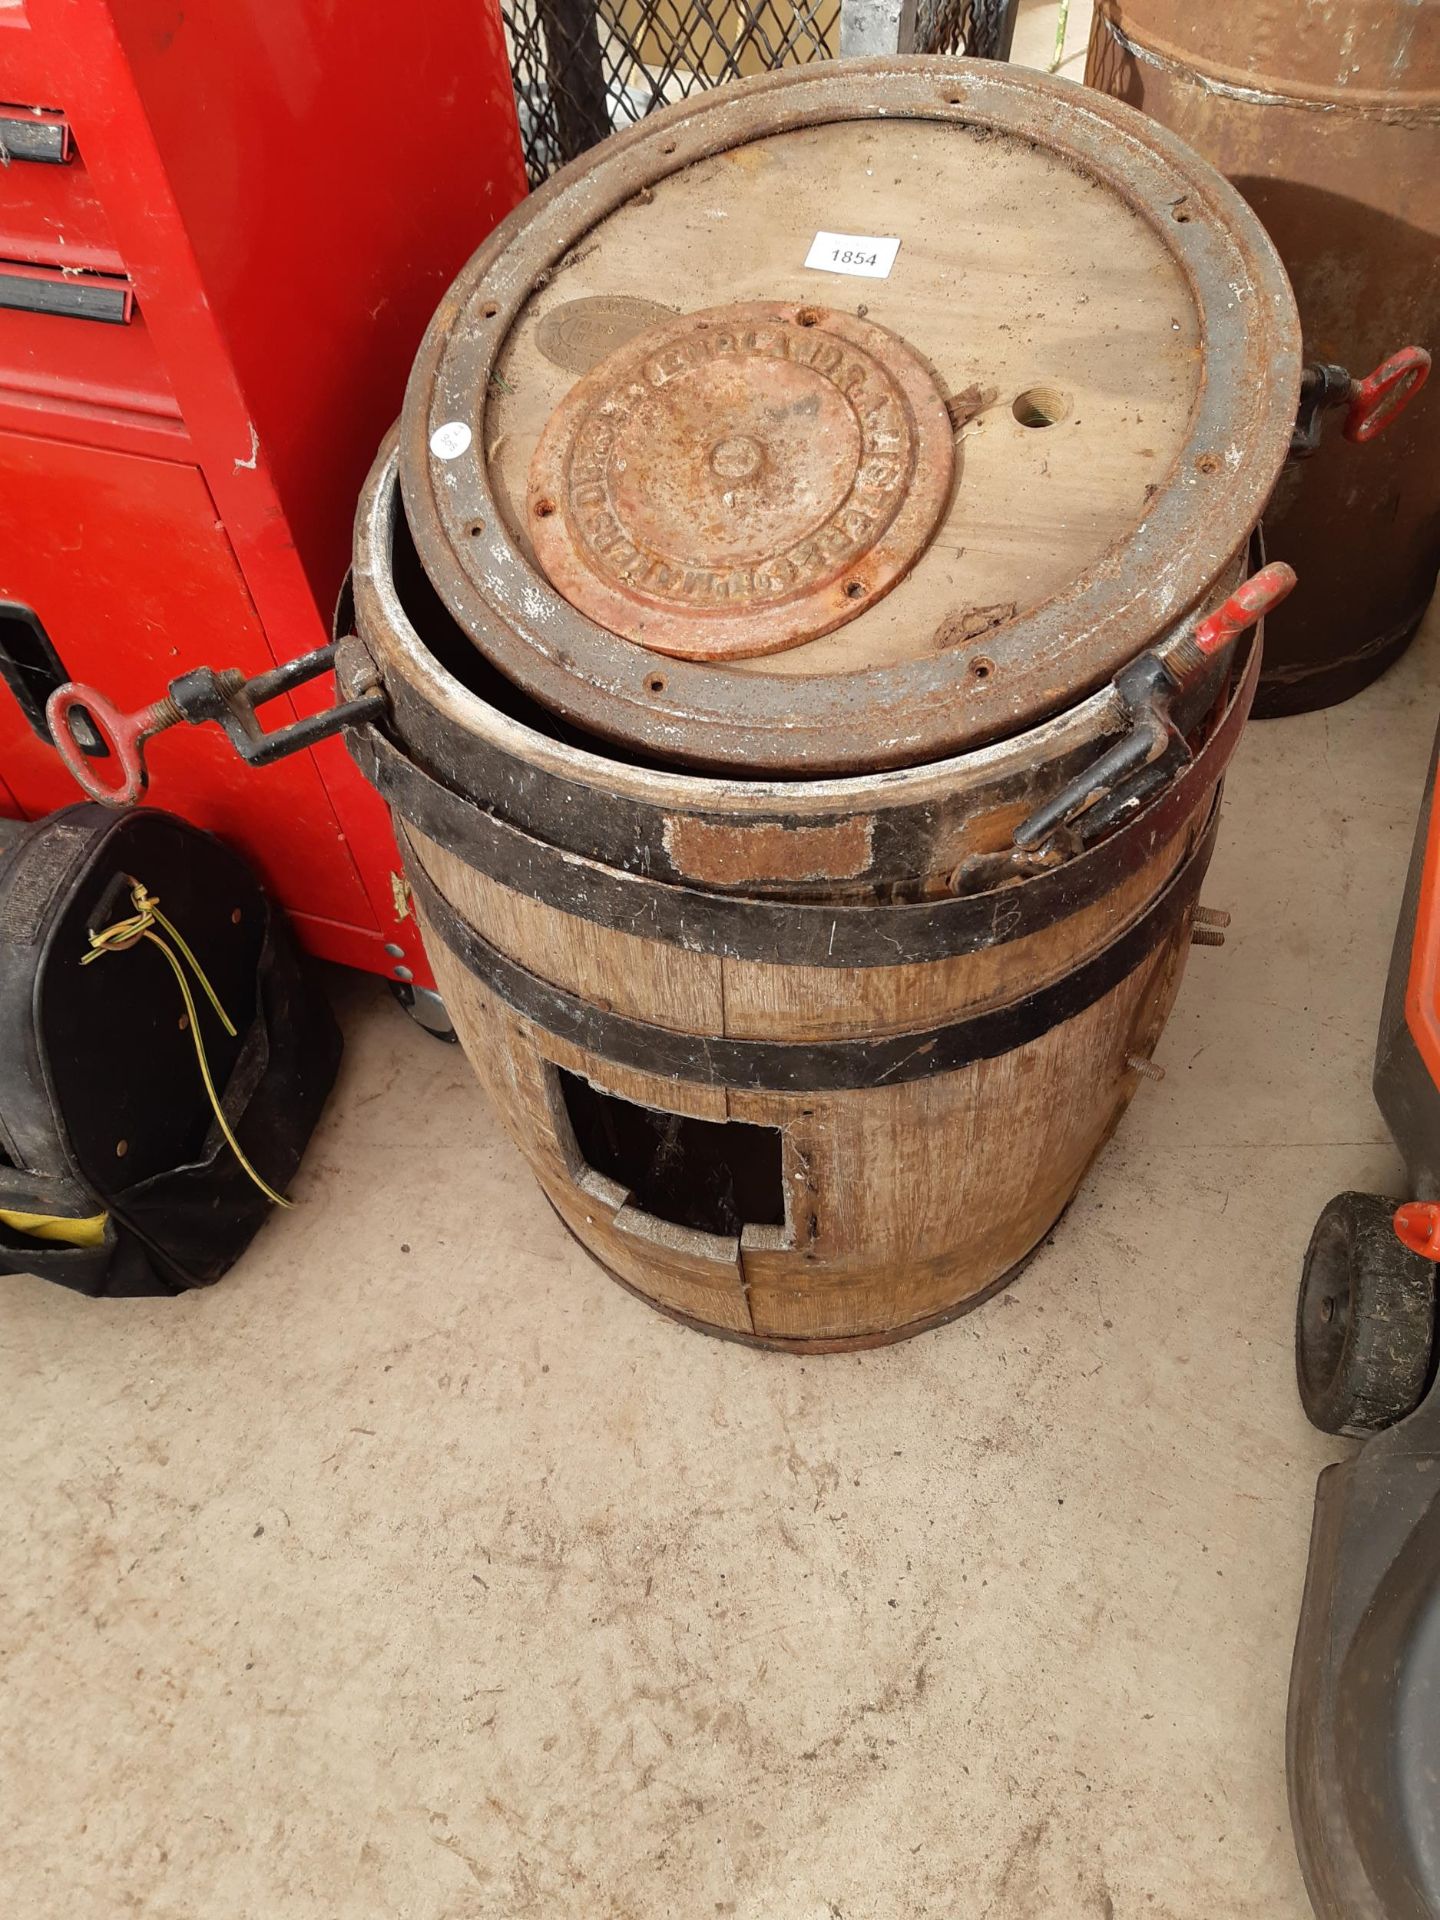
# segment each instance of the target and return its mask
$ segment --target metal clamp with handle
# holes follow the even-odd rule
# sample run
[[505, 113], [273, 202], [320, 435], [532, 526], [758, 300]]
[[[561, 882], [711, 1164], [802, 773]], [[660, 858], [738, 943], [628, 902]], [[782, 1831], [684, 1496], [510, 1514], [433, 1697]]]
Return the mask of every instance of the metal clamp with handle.
[[1398, 349], [1363, 379], [1356, 379], [1344, 367], [1324, 362], [1313, 362], [1303, 370], [1299, 410], [1290, 448], [1291, 458], [1305, 458], [1316, 452], [1320, 444], [1324, 413], [1343, 407], [1347, 410], [1342, 430], [1345, 440], [1362, 446], [1387, 430], [1417, 395], [1429, 376], [1433, 359], [1427, 349], [1411, 345]]
[[[251, 766], [262, 767], [330, 738], [348, 726], [374, 718], [386, 704], [379, 688], [267, 733], [260, 726], [256, 710], [272, 700], [333, 670], [338, 647], [335, 642], [250, 679], [237, 669], [196, 668], [172, 681], [165, 696], [149, 706], [128, 714], [121, 713], [96, 689], [71, 682], [54, 690], [47, 703], [46, 716], [51, 737], [72, 776], [90, 798], [115, 808], [136, 804], [149, 784], [145, 750], [149, 740], [177, 725], [218, 722], [240, 757]], [[106, 782], [99, 770], [106, 763], [87, 756], [75, 725], [87, 718], [117, 764], [119, 783]], [[95, 735], [87, 733], [92, 755]]]
[[1210, 661], [1288, 596], [1297, 582], [1293, 569], [1281, 561], [1264, 566], [1235, 590], [1224, 603], [1167, 648], [1147, 650], [1121, 670], [1113, 680], [1127, 729], [1089, 765], [1018, 825], [1013, 834], [1014, 849], [1031, 866], [1065, 858], [1064, 836], [1068, 834], [1074, 850], [1115, 822], [1194, 756], [1170, 714], [1174, 697], [1201, 675]]

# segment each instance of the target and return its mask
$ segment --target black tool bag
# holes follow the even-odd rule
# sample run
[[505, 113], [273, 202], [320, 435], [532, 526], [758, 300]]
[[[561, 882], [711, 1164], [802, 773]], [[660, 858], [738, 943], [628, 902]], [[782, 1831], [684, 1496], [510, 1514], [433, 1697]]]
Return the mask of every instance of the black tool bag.
[[[91, 1295], [171, 1294], [219, 1281], [247, 1246], [273, 1207], [226, 1140], [206, 1091], [192, 1026], [197, 1028], [224, 1117], [255, 1172], [281, 1195], [294, 1175], [336, 1076], [342, 1042], [333, 1014], [282, 918], [242, 861], [226, 845], [169, 814], [146, 808], [121, 812], [83, 804], [33, 825], [0, 820], [0, 1271], [37, 1274]], [[188, 948], [237, 1032], [230, 1036], [187, 965], [195, 1018], [164, 951], [142, 935], [95, 956], [91, 936], [135, 916], [137, 882]]]

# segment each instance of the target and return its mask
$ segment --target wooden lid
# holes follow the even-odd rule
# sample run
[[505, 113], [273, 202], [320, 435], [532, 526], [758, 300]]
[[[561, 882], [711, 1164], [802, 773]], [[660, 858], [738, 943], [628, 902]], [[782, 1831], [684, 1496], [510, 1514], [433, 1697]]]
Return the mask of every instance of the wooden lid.
[[[923, 61], [824, 65], [716, 91], [613, 140], [526, 201], [472, 260], [431, 325], [408, 391], [401, 452], [405, 503], [426, 572], [476, 645], [535, 698], [598, 734], [686, 764], [799, 773], [911, 764], [1010, 734], [1078, 701], [1195, 607], [1247, 537], [1285, 456], [1298, 391], [1299, 345], [1292, 299], [1273, 250], [1239, 196], [1167, 132], [1080, 87], [989, 63]], [[842, 518], [881, 450], [897, 464], [862, 517]], [[845, 357], [854, 396], [813, 372], [814, 339]]]

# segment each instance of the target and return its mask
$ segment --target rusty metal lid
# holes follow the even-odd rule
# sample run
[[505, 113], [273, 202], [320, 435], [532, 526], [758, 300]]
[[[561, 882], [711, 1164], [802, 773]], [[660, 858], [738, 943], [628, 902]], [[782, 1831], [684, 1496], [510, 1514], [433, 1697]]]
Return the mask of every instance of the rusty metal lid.
[[[750, 776], [842, 773], [918, 764], [1005, 737], [1074, 706], [1201, 604], [1246, 540], [1285, 460], [1298, 392], [1301, 355], [1293, 297], [1271, 243], [1234, 189], [1164, 128], [1087, 89], [994, 62], [919, 61], [823, 63], [696, 96], [606, 143], [526, 200], [477, 252], [441, 305], [415, 361], [402, 422], [400, 468], [406, 515], [428, 579], [485, 661], [558, 716], [648, 758]], [[708, 349], [748, 328], [789, 344], [804, 330], [843, 355], [867, 394], [905, 402], [904, 474], [865, 527], [842, 512], [867, 467], [862, 429], [799, 355]], [[810, 404], [821, 429], [808, 436], [777, 425]], [[650, 379], [674, 353], [678, 377]]]
[[820, 307], [753, 302], [709, 309], [647, 329], [593, 367], [548, 419], [530, 466], [528, 516], [536, 555], [546, 575], [571, 604], [607, 629], [660, 653], [691, 660], [724, 660], [775, 653], [830, 632], [878, 600], [910, 569], [934, 530], [949, 496], [953, 467], [952, 423], [931, 373], [898, 337], [871, 322]]

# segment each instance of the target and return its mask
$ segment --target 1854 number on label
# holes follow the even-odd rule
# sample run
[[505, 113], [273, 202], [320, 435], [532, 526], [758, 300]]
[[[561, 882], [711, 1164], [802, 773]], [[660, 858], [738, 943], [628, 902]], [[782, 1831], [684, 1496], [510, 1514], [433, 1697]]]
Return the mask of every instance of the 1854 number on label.
[[900, 243], [899, 238], [848, 235], [822, 231], [817, 232], [804, 262], [805, 267], [828, 272], [874, 278], [887, 278], [894, 264]]

